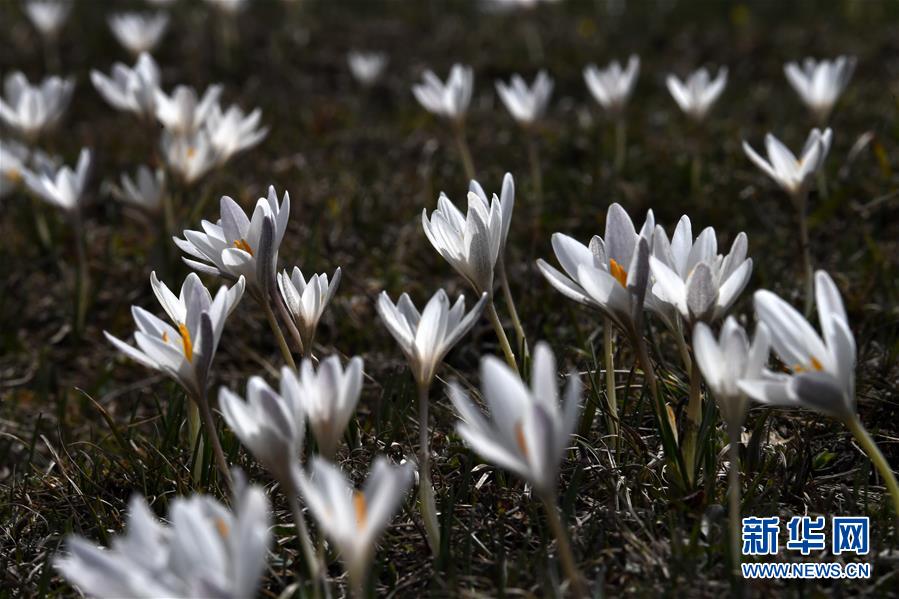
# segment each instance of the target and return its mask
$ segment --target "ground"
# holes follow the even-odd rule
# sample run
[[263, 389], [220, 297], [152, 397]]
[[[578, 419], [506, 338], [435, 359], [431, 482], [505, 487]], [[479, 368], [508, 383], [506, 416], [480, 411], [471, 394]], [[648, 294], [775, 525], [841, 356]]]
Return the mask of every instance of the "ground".
[[[708, 439], [711, 464], [701, 489], [686, 494], [670, 479], [639, 370], [619, 376], [624, 448], [613, 465], [602, 410], [601, 317], [560, 297], [536, 271], [535, 258], [553, 259], [549, 235], [559, 230], [584, 241], [603, 231], [606, 207], [616, 200], [640, 221], [648, 208], [670, 233], [682, 213], [700, 227], [714, 226], [723, 247], [741, 230], [748, 234], [755, 273], [733, 312], [751, 321], [751, 291], [765, 287], [800, 305], [802, 284], [795, 218], [787, 198], [742, 153], [744, 138], [758, 147], [768, 130], [798, 149], [814, 124], [782, 74], [785, 60], [850, 54], [859, 57], [856, 74], [830, 120], [835, 140], [826, 166], [828, 194], [813, 192], [809, 205], [813, 264], [831, 273], [842, 293], [858, 345], [858, 413], [895, 469], [899, 466], [899, 310], [897, 300], [899, 123], [895, 93], [899, 74], [899, 9], [887, 2], [564, 2], [523, 12], [486, 14], [473, 2], [303, 2], [289, 13], [275, 0], [260, 0], [239, 20], [236, 47], [223, 54], [216, 22], [199, 1], [175, 5], [172, 27], [157, 54], [164, 86], [225, 84], [224, 101], [262, 109], [270, 134], [263, 143], [189, 189], [176, 188], [180, 227], [197, 226], [186, 214], [199, 205], [204, 218], [215, 218], [218, 197], [229, 194], [247, 207], [271, 185], [290, 192], [293, 208], [279, 267], [300, 266], [305, 273], [344, 270], [341, 286], [318, 335], [317, 355], [364, 356], [367, 379], [349, 449], [341, 452], [340, 463], [360, 481], [376, 452], [399, 460], [417, 450], [415, 390], [401, 351], [377, 318], [373, 302], [381, 289], [422, 302], [437, 289], [474, 295], [430, 246], [421, 229], [420, 211], [434, 208], [440, 190], [462, 203], [467, 182], [447, 125], [424, 112], [409, 91], [426, 67], [444, 76], [454, 61], [475, 69], [475, 92], [466, 130], [480, 182], [497, 191], [504, 171], [514, 173], [519, 191], [507, 251], [512, 290], [530, 341], [548, 340], [564, 368], [580, 371], [599, 415], [582, 426], [563, 468], [559, 493], [577, 559], [597, 596], [714, 596], [739, 591], [728, 575], [726, 555], [726, 436], [720, 426]], [[130, 494], [143, 493], [160, 516], [173, 496], [191, 493], [188, 459], [179, 436], [183, 399], [176, 385], [119, 355], [101, 334], [130, 335], [132, 303], [159, 312], [147, 282], [152, 269], [173, 286], [187, 273], [157, 219], [140, 220], [102, 192], [100, 184], [153, 159], [156, 132], [137, 127], [132, 116], [110, 110], [90, 84], [88, 73], [128, 59], [103, 23], [113, 3], [81, 0], [60, 41], [62, 71], [78, 78], [74, 100], [62, 128], [42, 144], [72, 164], [83, 145], [97, 152], [85, 225], [94, 293], [83, 335], [72, 332], [73, 235], [67, 222], [47, 205], [39, 208], [50, 222], [52, 245], [44, 248], [34, 231], [34, 206], [22, 192], [3, 199], [0, 322], [0, 597], [67, 596], [74, 594], [50, 565], [66, 534], [76, 532], [106, 544], [121, 527]], [[412, 495], [382, 542], [370, 589], [380, 596], [552, 596], [562, 577], [540, 504], [515, 477], [484, 465], [453, 432], [456, 418], [442, 382], [456, 377], [476, 386], [478, 356], [501, 353], [486, 318], [451, 353], [431, 394], [433, 473], [447, 541], [442, 559], [431, 560]], [[743, 450], [743, 515], [870, 515], [873, 575], [869, 581], [745, 583], [749, 596], [896, 595], [896, 520], [881, 482], [843, 425], [812, 413], [755, 408], [749, 414]], [[228, 323], [214, 367], [215, 384], [242, 390], [250, 374], [271, 375], [282, 359], [261, 315], [245, 300]], [[613, 173], [611, 126], [590, 98], [580, 74], [584, 65], [625, 58], [632, 52], [642, 57], [640, 80], [627, 114], [628, 156], [622, 173]], [[493, 80], [543, 68], [557, 80], [547, 121], [533, 134], [542, 157], [543, 206], [535, 200], [524, 134], [496, 99]], [[730, 67], [728, 88], [702, 128], [691, 128], [664, 88], [666, 73], [686, 74], [699, 65]], [[225, 430], [226, 452], [254, 481], [271, 487], [279, 540], [264, 582], [265, 596], [276, 596], [293, 581], [291, 529], [285, 503], [270, 480]], [[33, 78], [45, 74], [42, 50], [17, 4], [0, 4], [0, 74], [19, 68]], [[688, 381], [670, 336], [651, 320], [652, 340], [667, 399], [681, 416]], [[391, 57], [385, 82], [365, 93], [350, 77], [345, 53], [356, 48], [385, 51]], [[621, 343], [617, 366], [628, 371], [634, 355]], [[702, 164], [698, 189], [691, 185], [691, 163], [697, 154]], [[874, 136], [858, 152], [851, 149], [868, 131]], [[342, 584], [337, 562], [330, 573]]]

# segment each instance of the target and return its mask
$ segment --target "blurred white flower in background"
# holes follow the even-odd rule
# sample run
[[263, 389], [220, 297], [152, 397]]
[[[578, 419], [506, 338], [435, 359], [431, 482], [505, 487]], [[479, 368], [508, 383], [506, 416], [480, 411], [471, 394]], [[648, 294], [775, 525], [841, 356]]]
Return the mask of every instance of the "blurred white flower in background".
[[683, 112], [694, 121], [700, 122], [704, 119], [708, 112], [723, 92], [727, 83], [728, 71], [727, 67], [720, 67], [716, 77], [711, 79], [708, 69], [701, 68], [691, 74], [684, 83], [674, 75], [669, 75], [666, 80], [669, 92]]
[[56, 126], [61, 119], [70, 102], [75, 86], [74, 78], [47, 77], [38, 85], [32, 85], [21, 71], [8, 74], [4, 81], [4, 93], [0, 101], [0, 119], [10, 128], [32, 143], [44, 132]]
[[330, 281], [327, 274], [314, 274], [307, 281], [298, 267], [294, 267], [292, 274], [285, 270], [277, 275], [278, 286], [282, 297], [290, 315], [294, 322], [300, 335], [304, 350], [307, 355], [311, 354], [318, 324], [327, 306], [335, 294], [341, 279], [341, 270], [339, 266]]
[[524, 126], [530, 126], [542, 119], [548, 106], [554, 86], [554, 81], [545, 71], [540, 70], [530, 88], [520, 75], [513, 75], [508, 85], [502, 81], [496, 81], [497, 93], [508, 111], [518, 123]]
[[26, 165], [29, 155], [29, 149], [25, 146], [13, 140], [3, 139], [0, 142], [0, 198], [7, 196], [24, 182], [24, 176], [26, 169]]
[[162, 155], [167, 167], [181, 179], [185, 184], [192, 184], [202, 177], [218, 164], [217, 154], [211, 144], [208, 134], [204, 131], [199, 131], [185, 136], [164, 131], [160, 141]]
[[73, 5], [71, 0], [26, 0], [23, 6], [25, 13], [29, 20], [44, 38], [55, 38], [69, 17]]
[[189, 498], [176, 497], [172, 500], [167, 525], [160, 522], [151, 511], [144, 497], [135, 494], [130, 500], [125, 533], [113, 538], [109, 549], [104, 549], [78, 535], [69, 535], [66, 540], [66, 553], [54, 560], [54, 565], [65, 578], [87, 595], [103, 599], [117, 599], [123, 597], [216, 597], [222, 599], [242, 599], [255, 596], [264, 568], [271, 539], [269, 506], [264, 489], [246, 484], [242, 475], [235, 470], [236, 485], [231, 510], [211, 496], [197, 494]]
[[348, 65], [353, 76], [359, 83], [366, 87], [374, 85], [382, 76], [385, 70], [389, 60], [386, 53], [378, 52], [372, 52], [350, 51], [347, 56]]
[[249, 0], [205, 0], [208, 5], [226, 14], [233, 16], [242, 11], [245, 7], [249, 5]]
[[423, 75], [423, 83], [414, 85], [412, 91], [419, 103], [428, 111], [436, 115], [458, 122], [464, 119], [472, 97], [474, 77], [472, 67], [458, 64], [454, 64], [445, 83], [438, 78], [433, 71], [427, 70]]
[[27, 187], [34, 193], [47, 202], [67, 211], [77, 210], [85, 197], [85, 190], [92, 159], [91, 151], [85, 148], [81, 150], [77, 164], [74, 170], [68, 166], [64, 166], [55, 172], [51, 171], [37, 172], [25, 171], [24, 176]]
[[806, 58], [801, 66], [795, 62], [785, 63], [784, 70], [786, 78], [805, 104], [812, 112], [818, 123], [822, 125], [826, 123], [835, 104], [850, 81], [856, 65], [856, 57], [840, 56], [833, 60], [823, 60], [817, 61], [812, 58]]
[[151, 52], [158, 44], [167, 30], [169, 19], [167, 14], [159, 12], [150, 14], [138, 13], [125, 13], [113, 15], [108, 19], [109, 27], [120, 44], [136, 57], [145, 52]]
[[119, 110], [132, 112], [146, 119], [154, 118], [156, 113], [156, 95], [159, 90], [160, 78], [159, 68], [149, 54], [141, 53], [132, 69], [121, 63], [114, 64], [109, 77], [96, 70], [91, 71], [91, 80], [97, 90], [110, 105]]
[[236, 104], [230, 107], [224, 113], [216, 101], [205, 115], [204, 125], [208, 134], [210, 143], [216, 154], [217, 161], [219, 165], [223, 164], [235, 154], [246, 149], [256, 146], [265, 138], [269, 131], [267, 127], [260, 127], [259, 123], [262, 115], [261, 110], [257, 108], [247, 115]]
[[328, 460], [334, 460], [338, 446], [354, 413], [362, 391], [363, 361], [358, 357], [351, 358], [344, 370], [337, 356], [331, 356], [319, 362], [317, 370], [311, 359], [305, 359], [302, 363], [297, 380], [296, 394], [317, 444], [319, 453]]
[[165, 172], [161, 169], [152, 170], [145, 165], [139, 165], [134, 177], [122, 172], [120, 179], [120, 185], [111, 187], [113, 195], [122, 201], [149, 212], [156, 212], [160, 207], [166, 192], [165, 179]]
[[198, 131], [203, 125], [209, 115], [217, 104], [223, 89], [222, 84], [210, 85], [199, 100], [195, 88], [183, 85], [177, 86], [170, 96], [158, 89], [155, 95], [157, 104], [156, 115], [158, 119], [168, 131], [181, 135], [187, 135]]
[[816, 175], [824, 164], [832, 142], [832, 131], [828, 128], [823, 133], [816, 128], [811, 131], [798, 159], [786, 146], [770, 133], [765, 136], [765, 143], [768, 159], [764, 160], [745, 140], [743, 144], [744, 152], [753, 162], [792, 197], [796, 198], [805, 194], [813, 182]]
[[589, 90], [596, 101], [605, 110], [614, 116], [621, 115], [632, 93], [639, 75], [640, 67], [640, 60], [638, 56], [632, 54], [628, 60], [627, 65], [623, 70], [618, 60], [611, 62], [605, 69], [599, 69], [596, 65], [591, 64], [584, 68], [583, 76]]

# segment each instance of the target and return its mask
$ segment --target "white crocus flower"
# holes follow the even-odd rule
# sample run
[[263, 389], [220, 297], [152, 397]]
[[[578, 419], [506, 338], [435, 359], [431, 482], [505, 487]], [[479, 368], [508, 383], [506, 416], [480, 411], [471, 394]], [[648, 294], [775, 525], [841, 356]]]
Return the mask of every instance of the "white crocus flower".
[[202, 130], [188, 135], [180, 135], [164, 131], [160, 139], [160, 145], [163, 158], [169, 170], [180, 178], [182, 182], [188, 185], [196, 182], [218, 165], [217, 153], [212, 146], [208, 134]]
[[91, 71], [91, 80], [98, 91], [109, 104], [119, 110], [132, 112], [144, 118], [150, 119], [155, 116], [156, 106], [156, 95], [159, 90], [160, 76], [158, 67], [153, 59], [149, 54], [143, 53], [138, 58], [133, 69], [121, 63], [114, 64], [109, 77], [96, 70]]
[[632, 54], [628, 60], [627, 65], [623, 70], [619, 61], [613, 61], [603, 70], [592, 64], [584, 68], [583, 75], [586, 83], [594, 99], [608, 112], [614, 116], [621, 115], [634, 89], [640, 70], [640, 60], [638, 56]]
[[555, 233], [552, 238], [554, 252], [564, 272], [560, 271], [541, 259], [537, 261], [538, 268], [550, 284], [569, 299], [598, 309], [629, 335], [639, 333], [644, 303], [652, 305], [656, 301], [646, 292], [649, 274], [648, 260], [652, 245], [655, 222], [652, 211], [648, 211], [645, 223], [638, 234], [631, 219], [619, 204], [615, 203], [608, 207], [604, 237], [594, 236], [588, 247], [565, 234]]
[[151, 14], [133, 13], [127, 13], [112, 15], [108, 20], [108, 24], [117, 41], [133, 55], [138, 56], [143, 53], [153, 51], [166, 32], [169, 22], [169, 18], [167, 14], [160, 12]]
[[206, 0], [207, 4], [214, 8], [231, 17], [235, 16], [245, 8], [248, 4], [249, 0]]
[[494, 272], [506, 242], [514, 206], [514, 182], [511, 175], [506, 173], [500, 197], [495, 194], [489, 203], [482, 187], [472, 180], [468, 195], [468, 210], [464, 216], [442, 192], [438, 200], [438, 206], [428, 219], [427, 208], [422, 211], [422, 223], [425, 234], [433, 246], [450, 264], [455, 270], [467, 280], [478, 293], [493, 294]]
[[85, 594], [100, 599], [168, 597], [216, 597], [222, 599], [242, 599], [256, 595], [271, 541], [269, 504], [263, 489], [245, 484], [236, 471], [234, 476], [242, 482], [236, 489], [231, 510], [210, 496], [202, 495], [173, 499], [169, 511], [168, 524], [164, 524], [155, 517], [143, 497], [136, 495], [130, 500], [125, 533], [113, 538], [109, 549], [99, 548], [95, 543], [76, 535], [69, 536], [66, 541], [66, 553], [54, 559], [54, 565], [67, 580]]
[[202, 231], [184, 230], [184, 239], [174, 238], [174, 242], [187, 256], [182, 259], [186, 264], [197, 271], [233, 279], [244, 276], [258, 299], [268, 297], [268, 293], [275, 280], [275, 267], [277, 263], [278, 251], [286, 229], [290, 211], [290, 196], [285, 190], [280, 207], [274, 186], [269, 186], [267, 198], [259, 198], [250, 219], [234, 200], [225, 195], [220, 200], [221, 218], [217, 223], [202, 221]]
[[356, 490], [338, 467], [325, 460], [313, 457], [311, 467], [311, 477], [300, 476], [300, 487], [304, 498], [319, 526], [336, 547], [348, 573], [355, 597], [361, 596], [367, 574], [379, 539], [410, 489], [413, 477], [410, 463], [394, 466], [384, 456], [377, 456], [374, 461], [367, 479], [361, 490]]
[[26, 165], [29, 157], [29, 150], [26, 146], [12, 140], [4, 139], [0, 141], [0, 198], [7, 196], [24, 182], [25, 173], [27, 169]]
[[8, 74], [4, 82], [4, 93], [0, 101], [0, 119], [10, 128], [30, 141], [34, 141], [41, 133], [52, 128], [58, 124], [70, 102], [75, 84], [74, 79], [52, 76], [45, 79], [38, 85], [31, 85], [25, 75], [20, 72]]
[[727, 316], [716, 340], [710, 327], [702, 322], [697, 323], [693, 331], [693, 347], [695, 360], [716, 402], [729, 431], [739, 431], [748, 409], [747, 397], [738, 385], [741, 380], [758, 378], [767, 362], [770, 350], [770, 332], [763, 322], [757, 326], [755, 337], [751, 344], [746, 332], [733, 316]]
[[287, 489], [296, 484], [296, 463], [302, 452], [305, 435], [305, 422], [298, 392], [299, 388], [295, 373], [286, 366], [281, 369], [280, 389], [277, 393], [262, 377], [252, 376], [247, 383], [246, 401], [225, 387], [219, 389], [219, 404], [224, 420], [241, 442], [267, 471]]
[[300, 334], [304, 350], [311, 354], [317, 326], [324, 312], [337, 290], [341, 276], [341, 270], [338, 266], [330, 282], [327, 274], [314, 274], [307, 281], [298, 267], [294, 267], [291, 275], [287, 270], [277, 274], [277, 281], [281, 296]]
[[133, 177], [123, 172], [120, 177], [120, 185], [112, 188], [113, 194], [122, 201], [150, 212], [156, 212], [160, 207], [166, 190], [165, 183], [165, 172], [161, 169], [152, 170], [141, 164]]
[[178, 85], [170, 96], [160, 90], [156, 90], [156, 117], [168, 131], [181, 135], [188, 135], [197, 131], [203, 126], [207, 118], [217, 104], [223, 89], [221, 85], [213, 85], [207, 88], [201, 99], [198, 99], [197, 92], [189, 86]]
[[44, 38], [55, 38], [68, 18], [72, 8], [72, 0], [27, 0], [24, 4], [24, 10], [29, 20]]
[[555, 358], [547, 343], [541, 342], [535, 346], [530, 390], [506, 364], [491, 355], [481, 359], [481, 388], [490, 413], [490, 421], [486, 421], [461, 388], [453, 382], [449, 387], [449, 395], [462, 421], [457, 427], [457, 431], [470, 447], [489, 462], [515, 473], [530, 483], [541, 497], [552, 496], [558, 483], [559, 468], [575, 428], [581, 409], [581, 384], [577, 375], [570, 375], [564, 401], [560, 405]]
[[710, 322], [721, 318], [731, 307], [747, 284], [752, 272], [752, 259], [747, 257], [748, 239], [743, 231], [737, 235], [727, 255], [718, 255], [716, 232], [711, 226], [704, 229], [694, 242], [690, 219], [685, 215], [680, 220], [670, 241], [661, 226], [657, 226], [654, 241], [653, 254], [650, 258], [651, 271], [655, 281], [651, 291], [657, 299], [672, 306], [685, 321], [691, 323], [702, 320]]
[[784, 70], [787, 80], [799, 95], [801, 99], [813, 113], [819, 123], [826, 123], [836, 102], [851, 78], [856, 65], [856, 57], [840, 56], [834, 60], [823, 60], [817, 61], [812, 58], [806, 58], [801, 67], [795, 62], [786, 63]]
[[440, 363], [453, 346], [469, 331], [479, 317], [488, 298], [485, 292], [469, 313], [465, 315], [465, 303], [464, 296], [460, 296], [452, 307], [446, 293], [441, 289], [436, 292], [425, 307], [424, 311], [420, 313], [406, 293], [402, 294], [395, 305], [384, 291], [378, 298], [377, 309], [382, 321], [399, 344], [407, 358], [414, 377], [420, 387], [428, 388]]
[[167, 323], [141, 307], [133, 306], [131, 311], [138, 329], [134, 336], [137, 348], [104, 331], [104, 335], [113, 345], [127, 356], [146, 367], [163, 372], [183, 386], [193, 398], [204, 399], [211, 364], [217, 349], [226, 320], [242, 297], [245, 286], [244, 278], [240, 278], [231, 288], [223, 286], [217, 292], [214, 299], [195, 273], [189, 274], [183, 283], [179, 296], [175, 296], [164, 283], [160, 282], [153, 271], [151, 275], [151, 285], [158, 300], [173, 324]]
[[36, 173], [29, 171], [24, 172], [26, 186], [34, 193], [47, 202], [67, 211], [74, 211], [78, 209], [85, 196], [86, 185], [92, 159], [91, 151], [85, 147], [80, 153], [78, 162], [74, 170], [68, 166], [63, 166], [57, 171], [47, 171]]
[[224, 113], [216, 102], [210, 109], [205, 121], [205, 126], [209, 136], [210, 143], [216, 154], [218, 164], [223, 164], [235, 154], [258, 145], [268, 134], [268, 128], [259, 126], [262, 114], [258, 108], [247, 115], [237, 106], [231, 106]]
[[684, 83], [674, 75], [669, 75], [666, 80], [668, 90], [682, 111], [694, 121], [701, 122], [724, 90], [727, 81], [728, 71], [727, 67], [721, 67], [713, 81], [707, 69], [702, 68], [692, 73]]
[[363, 360], [358, 357], [352, 358], [344, 370], [337, 356], [332, 356], [321, 361], [317, 370], [310, 359], [304, 359], [300, 369], [296, 394], [317, 443], [320, 454], [330, 460], [334, 459], [338, 447], [356, 407], [362, 390]]
[[545, 71], [541, 70], [530, 87], [520, 75], [513, 75], [509, 84], [502, 81], [496, 81], [496, 87], [498, 95], [509, 112], [517, 122], [523, 126], [530, 126], [542, 119], [548, 106], [555, 82]]
[[375, 84], [382, 76], [388, 63], [388, 57], [385, 53], [377, 52], [368, 52], [350, 51], [347, 56], [347, 60], [349, 68], [354, 78], [365, 87], [369, 87]]
[[741, 381], [740, 388], [756, 401], [776, 405], [807, 408], [843, 420], [855, 418], [855, 383], [856, 345], [838, 289], [828, 274], [820, 270], [815, 273], [815, 296], [823, 338], [797, 310], [773, 293], [766, 290], [757, 291], [753, 297], [757, 318], [770, 329], [772, 348], [788, 370], [789, 374], [766, 371], [763, 376]]
[[473, 71], [471, 67], [454, 63], [445, 84], [430, 70], [425, 71], [422, 83], [413, 86], [413, 94], [420, 104], [428, 111], [436, 115], [458, 122], [463, 121], [472, 97], [473, 87]]
[[786, 146], [770, 133], [765, 136], [765, 143], [768, 157], [767, 161], [761, 156], [744, 140], [743, 144], [744, 152], [755, 164], [787, 192], [793, 198], [803, 197], [813, 182], [815, 176], [824, 164], [832, 142], [832, 132], [829, 127], [823, 133], [816, 128], [811, 131], [798, 159]]

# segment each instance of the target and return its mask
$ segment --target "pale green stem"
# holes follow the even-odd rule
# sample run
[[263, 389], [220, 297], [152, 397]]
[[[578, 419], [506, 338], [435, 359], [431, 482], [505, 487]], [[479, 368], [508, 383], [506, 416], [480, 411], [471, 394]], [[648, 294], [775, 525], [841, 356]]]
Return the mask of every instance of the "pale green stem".
[[741, 559], [741, 507], [740, 460], [741, 426], [728, 424], [729, 446], [729, 463], [728, 481], [729, 489], [729, 527], [731, 562], [734, 576], [738, 576]]
[[615, 445], [618, 446], [618, 438], [619, 426], [617, 402], [617, 393], [615, 380], [614, 361], [614, 334], [613, 325], [611, 319], [606, 317], [604, 321], [604, 362], [606, 374], [606, 392], [609, 404], [611, 432], [615, 437]]
[[434, 490], [431, 482], [430, 469], [429, 432], [428, 426], [429, 390], [428, 384], [418, 384], [419, 417], [419, 495], [421, 512], [431, 549], [435, 558], [439, 556], [440, 548], [440, 530], [437, 516]]
[[516, 337], [518, 347], [524, 356], [528, 356], [528, 350], [525, 332], [521, 323], [510, 288], [504, 259], [501, 255], [497, 264], [497, 268], [501, 287], [506, 305], [509, 311]]
[[686, 413], [687, 419], [684, 433], [683, 454], [688, 482], [692, 483], [694, 479], [697, 448], [697, 438], [702, 416], [701, 375], [697, 362], [693, 359], [690, 371], [690, 393]]
[[697, 150], [692, 157], [691, 168], [691, 191], [697, 195], [701, 187], [702, 163], [702, 158], [697, 148]]
[[829, 193], [828, 188], [827, 177], [825, 172], [822, 168], [817, 171], [817, 187], [820, 197], [824, 199], [828, 198]]
[[476, 175], [473, 159], [466, 139], [465, 130], [465, 126], [463, 120], [453, 124], [454, 137], [462, 161], [466, 176], [470, 180], [474, 180]]
[[794, 203], [796, 207], [799, 224], [799, 234], [800, 250], [802, 255], [805, 284], [805, 295], [804, 312], [806, 317], [811, 315], [814, 302], [814, 278], [811, 255], [807, 216], [806, 213], [806, 197], [802, 196], [794, 199]]
[[486, 310], [497, 335], [507, 363], [518, 375], [519, 373], [515, 355], [509, 342], [498, 315], [492, 296], [487, 303]]
[[615, 155], [614, 170], [619, 173], [623, 170], [625, 164], [627, 151], [626, 136], [626, 123], [623, 117], [621, 115], [615, 122]]
[[[299, 504], [299, 498], [293, 481], [283, 481], [282, 484], [287, 499], [290, 505], [292, 515], [297, 531], [297, 537], [300, 547], [301, 552], [306, 563], [309, 572], [312, 579], [316, 581], [320, 578], [323, 569], [314, 549], [306, 522], [302, 511]], [[320, 595], [317, 581], [314, 587], [316, 596]]]
[[846, 420], [846, 425], [859, 443], [883, 479], [892, 499], [894, 511], [894, 515], [899, 519], [899, 484], [894, 473], [889, 464], [866, 429], [857, 416], [854, 416]]
[[76, 207], [73, 216], [73, 225], [75, 237], [77, 266], [75, 329], [75, 333], [79, 336], [83, 333], [84, 329], [90, 294], [90, 280], [89, 265], [87, 257], [86, 240], [80, 209]]
[[39, 241], [44, 249], [50, 251], [53, 247], [53, 243], [50, 235], [49, 226], [46, 219], [41, 202], [35, 195], [29, 193], [35, 224], [35, 228]]
[[537, 141], [533, 135], [529, 135], [528, 146], [528, 153], [531, 172], [531, 179], [534, 191], [534, 196], [535, 212], [538, 221], [542, 217], [543, 209], [543, 194], [542, 171], [539, 153], [539, 149]]
[[193, 466], [192, 477], [195, 486], [199, 485], [202, 473], [204, 451], [203, 446], [198, 443], [202, 426], [202, 422], [197, 402], [193, 401], [187, 401], [187, 413], [189, 440], [189, 447], [191, 451], [197, 450], [197, 452]]
[[569, 539], [558, 512], [558, 508], [553, 498], [548, 496], [542, 496], [542, 500], [550, 527], [557, 543], [559, 557], [566, 576], [570, 584], [572, 595], [577, 598], [587, 597], [588, 593], [582, 576], [577, 567]]
[[233, 487], [230, 470], [226, 461], [220, 441], [213, 414], [206, 397], [204, 389], [200, 396], [196, 399], [205, 427], [205, 435], [208, 442], [212, 444], [213, 455], [226, 487], [226, 491], [230, 494]]
[[275, 288], [276, 285], [272, 285], [272, 300], [275, 304], [278, 310], [280, 316], [292, 338], [297, 345], [300, 356], [312, 358], [312, 348], [311, 344], [314, 338], [310, 340], [308, 352], [306, 350], [306, 346], [291, 314], [281, 294]]
[[274, 334], [283, 358], [285, 362], [292, 370], [296, 371], [297, 367], [290, 349], [270, 305], [269, 298], [264, 298], [259, 302], [262, 306], [271, 329]]
[[163, 195], [163, 199], [164, 225], [167, 239], [164, 241], [168, 242], [171, 237], [175, 235], [176, 231], [176, 227], [173, 196], [173, 192], [166, 191]]

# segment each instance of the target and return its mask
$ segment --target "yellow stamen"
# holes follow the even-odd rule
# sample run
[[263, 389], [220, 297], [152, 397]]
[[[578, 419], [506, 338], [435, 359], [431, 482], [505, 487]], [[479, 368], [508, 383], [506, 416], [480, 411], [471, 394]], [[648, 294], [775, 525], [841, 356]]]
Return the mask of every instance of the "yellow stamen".
[[615, 279], [619, 282], [622, 287], [627, 287], [627, 278], [628, 274], [626, 270], [614, 259], [610, 259], [609, 262], [610, 272]]
[[186, 155], [188, 159], [193, 159], [197, 152], [196, 148], [191, 146], [187, 148]]
[[357, 528], [361, 529], [365, 526], [367, 517], [367, 502], [364, 493], [357, 491], [353, 491], [353, 502], [355, 510]]
[[182, 341], [185, 356], [188, 362], [192, 362], [193, 352], [193, 345], [190, 333], [185, 324], [179, 322], [178, 328]]
[[522, 423], [518, 421], [515, 426], [516, 442], [524, 457], [528, 457], [528, 449]]
[[230, 532], [228, 524], [221, 518], [215, 518], [215, 525], [218, 532], [223, 539], [227, 538]]
[[253, 256], [253, 250], [245, 239], [241, 239], [234, 241], [233, 245], [237, 248], [242, 250]]
[[823, 370], [823, 366], [819, 360], [816, 357], [812, 356], [810, 360], [813, 368], [816, 371], [821, 371]]
[[22, 182], [23, 178], [22, 173], [17, 169], [13, 168], [6, 171], [5, 174], [6, 178], [13, 184], [18, 184]]
[[169, 339], [167, 332], [168, 331], [163, 331], [162, 337], [162, 341], [165, 343], [168, 343]]
[[823, 365], [816, 357], [812, 356], [810, 358], [811, 368], [806, 368], [803, 364], [799, 364], [793, 365], [790, 369], [795, 373], [799, 373], [806, 372], [812, 370], [819, 372], [823, 370]]

